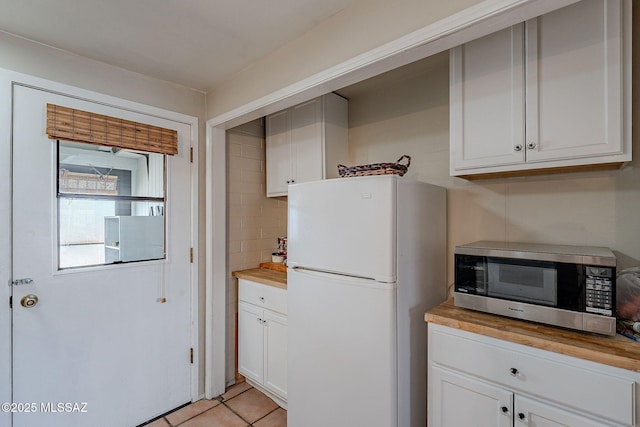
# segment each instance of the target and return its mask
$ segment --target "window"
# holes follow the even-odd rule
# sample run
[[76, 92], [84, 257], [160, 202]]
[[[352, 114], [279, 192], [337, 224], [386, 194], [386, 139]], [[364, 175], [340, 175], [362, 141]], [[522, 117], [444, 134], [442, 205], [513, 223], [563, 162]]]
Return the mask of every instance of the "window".
[[166, 158], [164, 154], [57, 140], [57, 191], [58, 213], [58, 269], [127, 262], [161, 259], [165, 258], [165, 178]]

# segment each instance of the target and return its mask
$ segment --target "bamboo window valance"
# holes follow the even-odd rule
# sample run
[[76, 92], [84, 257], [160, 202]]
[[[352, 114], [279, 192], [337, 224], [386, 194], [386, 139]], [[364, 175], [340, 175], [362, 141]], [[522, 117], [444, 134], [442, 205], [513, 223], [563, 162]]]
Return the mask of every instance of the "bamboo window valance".
[[178, 153], [178, 144], [177, 131], [173, 130], [74, 109], [51, 104], [47, 104], [47, 122], [46, 133], [50, 139], [58, 139], [91, 144], [163, 154], [174, 155]]

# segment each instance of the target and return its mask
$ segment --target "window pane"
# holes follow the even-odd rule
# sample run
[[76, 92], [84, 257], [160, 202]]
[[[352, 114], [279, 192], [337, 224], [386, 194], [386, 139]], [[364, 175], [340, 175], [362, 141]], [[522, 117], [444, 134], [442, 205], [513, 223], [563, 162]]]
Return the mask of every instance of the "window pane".
[[124, 262], [160, 259], [165, 257], [164, 220], [165, 156], [160, 154], [144, 153], [98, 146], [60, 141], [58, 145], [58, 173], [59, 269]]

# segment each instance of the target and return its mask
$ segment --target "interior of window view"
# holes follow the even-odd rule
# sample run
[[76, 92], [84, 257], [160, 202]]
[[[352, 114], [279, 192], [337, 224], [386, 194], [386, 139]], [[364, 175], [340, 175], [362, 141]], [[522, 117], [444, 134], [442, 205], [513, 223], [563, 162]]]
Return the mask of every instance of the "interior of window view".
[[59, 269], [165, 258], [164, 230], [165, 192], [165, 160], [162, 154], [146, 153], [111, 147], [63, 141], [58, 141], [58, 213]]

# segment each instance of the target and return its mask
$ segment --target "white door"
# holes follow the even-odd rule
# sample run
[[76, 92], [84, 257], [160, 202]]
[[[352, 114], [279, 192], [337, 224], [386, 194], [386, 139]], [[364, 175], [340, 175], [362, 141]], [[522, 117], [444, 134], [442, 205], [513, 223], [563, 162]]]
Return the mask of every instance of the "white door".
[[[357, 426], [380, 427], [396, 426], [397, 420], [397, 382], [396, 285], [349, 277], [289, 268], [287, 296], [288, 300], [287, 394], [288, 422], [289, 426], [320, 427], [348, 427]], [[319, 408], [331, 408], [325, 412]]]
[[473, 168], [523, 163], [525, 159], [525, 112], [524, 107], [525, 85], [523, 41], [523, 25], [516, 25], [454, 48], [450, 54], [451, 86], [450, 100], [451, 104], [451, 171]]
[[532, 399], [515, 395], [515, 407], [514, 412], [515, 426], [555, 427], [601, 427], [607, 425], [600, 421], [596, 421], [561, 409]]
[[264, 346], [264, 385], [269, 389], [284, 399], [287, 399], [287, 332], [287, 317], [265, 309], [264, 314], [265, 327]]
[[527, 120], [527, 144], [526, 154], [527, 162], [554, 160], [622, 153], [624, 144], [623, 129], [623, 117], [622, 68], [623, 60], [621, 4], [619, 0], [582, 1], [526, 22], [527, 78], [526, 110]]
[[[31, 88], [15, 85], [13, 111], [13, 222], [12, 275], [14, 280], [30, 278], [32, 282], [12, 287], [13, 338], [12, 343], [13, 375], [13, 400], [16, 405], [30, 404], [31, 413], [24, 413], [24, 406], [13, 414], [13, 427], [71, 426], [126, 427], [137, 425], [191, 400], [191, 365], [189, 359], [191, 343], [191, 298], [189, 253], [191, 218], [189, 149], [190, 125]], [[46, 103], [50, 103], [179, 130], [179, 154], [166, 159], [166, 204], [164, 210], [166, 221], [166, 259], [66, 269], [59, 268], [57, 176], [58, 172], [56, 143], [45, 135]], [[37, 296], [37, 304], [23, 306], [20, 301], [29, 295]]]
[[322, 98], [316, 98], [316, 99], [294, 107], [290, 110], [291, 120], [292, 183], [299, 183], [319, 180], [324, 179], [323, 168], [324, 162], [322, 126]]
[[374, 279], [378, 281], [391, 283], [396, 281], [396, 218], [397, 176], [391, 175], [374, 176], [325, 180], [292, 185], [289, 189], [288, 212], [288, 265], [292, 267], [296, 266]]
[[513, 426], [513, 395], [510, 391], [457, 374], [431, 365], [429, 372], [429, 406], [428, 410], [429, 418], [429, 425], [442, 427], [483, 426], [508, 427]]
[[241, 374], [261, 384], [264, 382], [264, 331], [263, 316], [264, 310], [258, 307], [243, 302], [239, 302], [238, 311], [238, 369]]
[[291, 142], [291, 115], [289, 110], [285, 110], [266, 117], [266, 157], [267, 181], [266, 183], [268, 196], [286, 196], [288, 185], [292, 178], [291, 161], [292, 163]]

